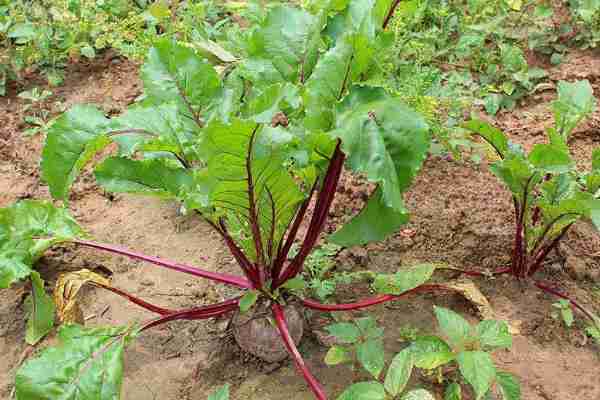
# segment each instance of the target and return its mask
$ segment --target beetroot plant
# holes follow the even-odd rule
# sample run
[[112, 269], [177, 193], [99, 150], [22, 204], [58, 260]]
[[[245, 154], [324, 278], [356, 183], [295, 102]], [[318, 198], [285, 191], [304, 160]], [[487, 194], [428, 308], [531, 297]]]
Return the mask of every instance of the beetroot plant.
[[[306, 259], [321, 238], [343, 168], [362, 174], [377, 186], [362, 211], [330, 237], [331, 241], [345, 247], [384, 239], [408, 220], [401, 196], [420, 168], [429, 146], [428, 128], [422, 118], [384, 90], [367, 84], [371, 75], [378, 72], [372, 58], [387, 39], [385, 27], [399, 2], [390, 0], [312, 2], [309, 9], [273, 6], [256, 26], [247, 30], [236, 44], [239, 49], [233, 62], [215, 67], [190, 48], [170, 40], [161, 40], [150, 50], [141, 72], [145, 95], [122, 115], [109, 119], [96, 106], [77, 105], [60, 117], [48, 133], [41, 161], [42, 175], [59, 207], [46, 202], [25, 201], [0, 211], [0, 282], [4, 288], [29, 277], [32, 283], [29, 341], [34, 344], [52, 328], [55, 308], [32, 265], [47, 248], [62, 243], [103, 251], [239, 288], [240, 295], [223, 302], [180, 310], [161, 308], [110, 285], [106, 279], [86, 270], [61, 276], [55, 291], [56, 312], [65, 323], [58, 332], [60, 343], [24, 364], [16, 376], [16, 395], [19, 400], [60, 398], [81, 399], [119, 399], [122, 377], [124, 348], [142, 332], [173, 320], [200, 320], [233, 313], [233, 332], [240, 347], [268, 361], [280, 360], [290, 354], [317, 399], [326, 399], [325, 391], [307, 367], [296, 346], [302, 335], [302, 307], [326, 311], [354, 310], [389, 301], [409, 293], [437, 289], [436, 285], [424, 285], [436, 268], [428, 265], [405, 269], [393, 275], [377, 275], [373, 281], [377, 296], [348, 304], [326, 304], [296, 295], [304, 285], [299, 278]], [[210, 271], [90, 240], [67, 212], [70, 188], [84, 167], [94, 160], [97, 164], [94, 172], [97, 183], [108, 192], [148, 195], [178, 201], [185, 212], [202, 218], [220, 235], [242, 271], [242, 276]], [[74, 297], [84, 283], [109, 290], [158, 316], [126, 326], [90, 328], [71, 323], [75, 315]], [[299, 242], [297, 254], [289, 255], [294, 242]]]
[[[553, 103], [554, 125], [547, 130], [548, 143], [536, 144], [528, 154], [519, 144], [512, 143], [502, 131], [482, 121], [472, 119], [465, 127], [482, 138], [492, 146], [498, 158], [491, 164], [490, 169], [512, 193], [515, 215], [514, 243], [511, 266], [495, 273], [509, 273], [522, 280], [531, 279], [543, 268], [548, 257], [578, 220], [589, 220], [596, 228], [600, 228], [600, 149], [593, 150], [591, 171], [582, 172], [577, 169], [569, 151], [568, 143], [569, 137], [578, 124], [594, 111], [596, 103], [591, 86], [587, 80], [572, 83], [561, 81], [558, 85], [558, 99]], [[534, 284], [539, 288], [568, 302], [588, 317], [595, 326], [600, 326], [600, 318], [557, 289], [546, 283], [533, 279]]]

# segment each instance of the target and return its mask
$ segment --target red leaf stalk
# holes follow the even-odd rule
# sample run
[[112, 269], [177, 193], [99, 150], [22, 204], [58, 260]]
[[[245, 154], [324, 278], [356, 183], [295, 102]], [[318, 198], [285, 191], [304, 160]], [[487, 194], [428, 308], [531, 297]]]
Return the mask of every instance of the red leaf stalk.
[[149, 256], [143, 254], [130, 251], [116, 246], [103, 244], [82, 240], [76, 240], [72, 243], [125, 256], [130, 258], [144, 261], [170, 269], [196, 276], [242, 288], [252, 288], [250, 282], [243, 278], [238, 276], [222, 273], [217, 273], [204, 270], [183, 264], [161, 259], [157, 257]]
[[287, 349], [294, 360], [297, 367], [301, 373], [312, 391], [318, 400], [326, 400], [327, 398], [326, 394], [322, 386], [312, 374], [306, 365], [293, 340], [289, 332], [283, 309], [279, 304], [275, 303], [271, 306], [277, 327]]

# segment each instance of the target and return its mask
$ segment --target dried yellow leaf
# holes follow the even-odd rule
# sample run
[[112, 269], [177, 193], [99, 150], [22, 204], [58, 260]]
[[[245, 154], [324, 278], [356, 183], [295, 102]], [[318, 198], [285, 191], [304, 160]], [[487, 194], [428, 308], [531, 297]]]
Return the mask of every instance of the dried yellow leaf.
[[61, 275], [58, 280], [54, 292], [54, 298], [58, 317], [61, 323], [82, 322], [81, 313], [76, 298], [79, 291], [86, 284], [93, 283], [104, 286], [110, 286], [110, 280], [87, 269], [77, 271]]

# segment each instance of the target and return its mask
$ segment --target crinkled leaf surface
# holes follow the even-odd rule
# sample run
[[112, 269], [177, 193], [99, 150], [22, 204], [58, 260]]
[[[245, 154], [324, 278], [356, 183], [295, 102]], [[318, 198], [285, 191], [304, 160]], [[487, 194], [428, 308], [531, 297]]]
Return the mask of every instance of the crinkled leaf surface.
[[281, 5], [271, 9], [262, 23], [253, 33], [248, 44], [249, 55], [253, 58], [269, 60], [286, 81], [293, 82], [307, 78], [311, 73], [317, 61], [319, 47], [321, 43], [320, 33], [324, 23], [321, 17], [313, 15], [302, 9]]
[[28, 344], [33, 345], [43, 338], [52, 328], [54, 323], [55, 307], [52, 298], [45, 292], [44, 283], [39, 274], [34, 270], [31, 275], [32, 292], [26, 300], [26, 305], [28, 316], [27, 326], [25, 339]]
[[467, 382], [473, 387], [477, 400], [482, 399], [486, 394], [490, 388], [496, 377], [496, 370], [492, 360], [488, 353], [481, 351], [464, 351], [458, 354], [457, 359], [461, 373]]
[[0, 209], [0, 288], [6, 288], [15, 282], [26, 277], [31, 273], [33, 263], [51, 246], [58, 243], [68, 241], [84, 233], [66, 209], [56, 207], [48, 202], [29, 200], [24, 200], [6, 208]]
[[206, 111], [213, 100], [219, 94], [221, 86], [220, 80], [213, 66], [191, 48], [181, 45], [170, 39], [163, 39], [156, 42], [147, 57], [141, 71], [141, 77], [144, 84], [144, 100], [146, 104], [158, 105], [173, 101], [183, 114], [192, 119]]
[[59, 332], [59, 336], [61, 343], [57, 346], [46, 349], [37, 357], [26, 362], [18, 371], [16, 377], [16, 396], [18, 400], [42, 400], [53, 399], [76, 400], [114, 400], [120, 398], [123, 369], [123, 353], [126, 346], [136, 335], [131, 328], [125, 327], [95, 328], [85, 328], [78, 325], [64, 325]]
[[325, 356], [324, 361], [327, 365], [336, 365], [342, 363], [348, 362], [352, 360], [352, 352], [342, 346], [334, 345], [328, 351]]

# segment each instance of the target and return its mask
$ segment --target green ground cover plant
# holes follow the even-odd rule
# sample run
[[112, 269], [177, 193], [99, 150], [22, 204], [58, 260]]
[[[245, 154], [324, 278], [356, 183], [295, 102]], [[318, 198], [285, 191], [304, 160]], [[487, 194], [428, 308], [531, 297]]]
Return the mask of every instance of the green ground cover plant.
[[353, 383], [339, 396], [337, 400], [361, 399], [366, 398], [375, 400], [394, 399], [406, 400], [415, 399], [436, 399], [433, 395], [423, 389], [416, 389], [405, 391], [413, 371], [418, 369], [437, 377], [438, 383], [445, 386], [445, 400], [461, 400], [463, 396], [463, 382], [469, 385], [477, 400], [487, 398], [496, 392], [505, 400], [516, 400], [521, 398], [520, 384], [517, 378], [509, 373], [497, 370], [490, 355], [491, 350], [510, 348], [512, 344], [512, 338], [508, 326], [505, 322], [493, 320], [485, 320], [473, 327], [457, 313], [441, 307], [435, 307], [434, 311], [442, 334], [444, 338], [432, 335], [417, 335], [408, 346], [394, 356], [385, 373], [386, 362], [382, 339], [383, 329], [370, 317], [356, 319], [351, 322], [340, 322], [327, 326], [329, 333], [340, 343], [331, 347], [324, 360], [328, 365], [349, 364], [355, 369], [362, 369], [370, 375], [372, 380]]

